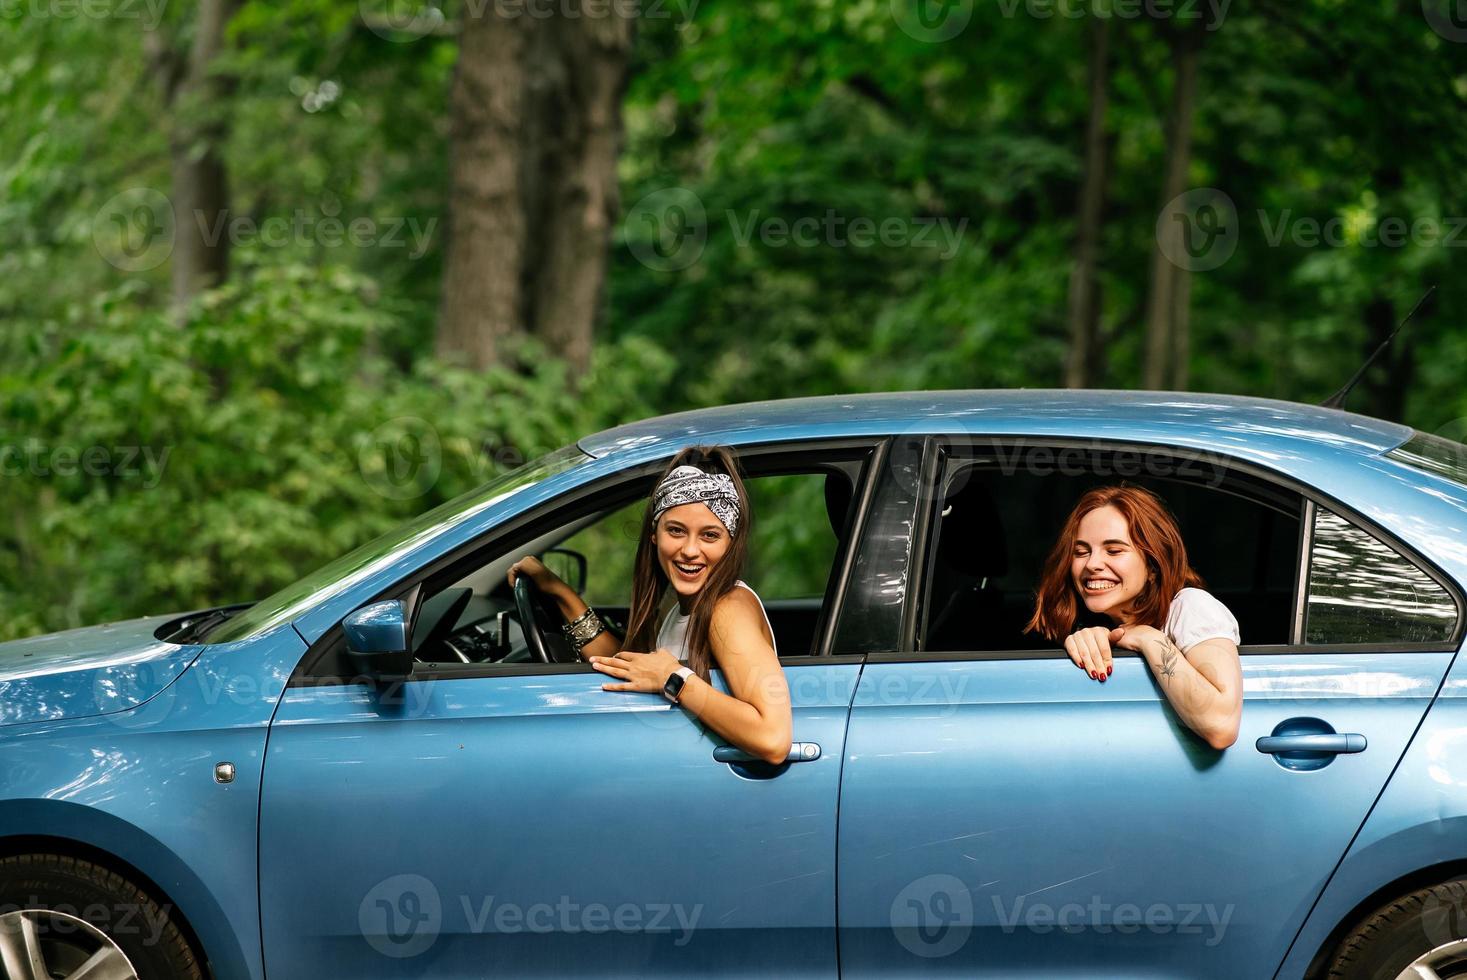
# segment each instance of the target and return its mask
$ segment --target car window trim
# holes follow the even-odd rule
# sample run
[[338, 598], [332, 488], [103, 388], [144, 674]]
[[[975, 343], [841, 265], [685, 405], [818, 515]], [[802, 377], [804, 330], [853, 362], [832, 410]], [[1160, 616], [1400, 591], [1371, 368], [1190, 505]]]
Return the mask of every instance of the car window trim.
[[[815, 462], [855, 464], [859, 467], [851, 507], [860, 507], [855, 526], [837, 554], [823, 604], [822, 621], [816, 625], [820, 653], [780, 656], [781, 664], [846, 662], [846, 658], [829, 655], [829, 645], [844, 593], [873, 484], [880, 472], [878, 461], [889, 439], [883, 435], [770, 441], [737, 446], [736, 455], [740, 462], [752, 457], [773, 465], [754, 477], [785, 475], [808, 472]], [[524, 537], [526, 529], [593, 499], [659, 475], [675, 452], [584, 483], [549, 501], [517, 515], [406, 576], [363, 604], [399, 598], [414, 614], [421, 600], [421, 584], [472, 563], [483, 552], [503, 546], [504, 542]], [[590, 664], [556, 664], [528, 663], [492, 665], [470, 664], [441, 664], [442, 670], [415, 671], [406, 680], [464, 678], [482, 676], [526, 676], [594, 671]], [[363, 676], [319, 673], [321, 662], [337, 652], [344, 638], [340, 622], [324, 633], [301, 658], [286, 686], [339, 686], [366, 681]], [[605, 508], [605, 503], [587, 507], [587, 512]], [[811, 460], [822, 455], [841, 459]], [[382, 684], [399, 683], [395, 678]]]
[[[1433, 579], [1451, 596], [1458, 614], [1449, 638], [1439, 643], [1352, 643], [1305, 645], [1300, 631], [1289, 645], [1240, 645], [1240, 655], [1252, 655], [1252, 650], [1317, 655], [1373, 651], [1382, 653], [1455, 652], [1462, 644], [1467, 618], [1462, 590], [1437, 565], [1384, 528], [1319, 489], [1290, 476], [1222, 452], [1206, 450], [1208, 458], [1264, 483], [1299, 495], [1304, 503], [1299, 520], [1304, 521], [1304, 511], [1313, 512], [1311, 505], [1324, 507], [1381, 541]], [[962, 438], [985, 440], [985, 447], [1072, 449], [1169, 455], [1198, 454], [1197, 450], [1166, 443], [1149, 443], [1091, 437], [1084, 438], [970, 433]], [[1047, 650], [989, 651], [921, 651], [916, 649], [916, 615], [904, 616], [900, 653], [871, 654], [868, 662], [879, 662], [876, 658], [894, 658], [885, 662], [929, 662], [928, 657], [944, 659], [1069, 659], [1061, 647]], [[924, 603], [930, 579], [925, 562], [911, 566], [921, 578], [907, 594], [905, 606]], [[930, 499], [923, 510], [929, 513], [940, 501], [942, 468], [938, 468], [934, 478], [922, 484]], [[939, 435], [929, 440], [944, 459], [953, 458], [953, 448], [967, 448], [949, 435]], [[1295, 603], [1303, 593], [1307, 599], [1308, 554], [1300, 558], [1303, 579], [1295, 583]], [[924, 532], [920, 545], [926, 553], [931, 535]], [[931, 475], [924, 456], [924, 476]]]

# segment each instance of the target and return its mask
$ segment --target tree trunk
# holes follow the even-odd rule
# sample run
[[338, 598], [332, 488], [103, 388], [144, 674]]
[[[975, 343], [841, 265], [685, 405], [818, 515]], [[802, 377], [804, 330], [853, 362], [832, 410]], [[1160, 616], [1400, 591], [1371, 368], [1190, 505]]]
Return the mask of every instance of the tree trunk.
[[179, 311], [199, 292], [224, 282], [228, 274], [230, 245], [227, 227], [229, 202], [227, 174], [221, 151], [228, 134], [228, 100], [232, 90], [231, 81], [217, 71], [216, 59], [224, 47], [226, 29], [237, 8], [236, 0], [200, 0], [192, 45], [186, 57], [156, 31], [148, 36], [148, 50], [170, 114], [169, 131], [172, 195], [175, 223], [175, 238], [171, 271], [173, 306]]
[[1105, 125], [1108, 96], [1109, 18], [1093, 18], [1089, 69], [1090, 97], [1084, 156], [1084, 172], [1077, 209], [1078, 223], [1072, 271], [1069, 286], [1067, 320], [1071, 343], [1066, 373], [1066, 386], [1073, 388], [1091, 387], [1097, 378], [1101, 352], [1099, 348], [1099, 293], [1096, 272], [1099, 238], [1106, 192], [1107, 170], [1107, 151]]
[[523, 334], [537, 335], [579, 374], [589, 365], [594, 328], [604, 295], [609, 237], [619, 209], [616, 167], [622, 130], [620, 110], [632, 37], [632, 20], [603, 5], [585, 11], [574, 5], [554, 17], [486, 15], [465, 20], [452, 98], [453, 140], [451, 226], [437, 346], [440, 355], [462, 358], [481, 369], [501, 360], [504, 340]]
[[[1186, 375], [1186, 365], [1179, 362], [1187, 356], [1189, 317], [1182, 310], [1190, 308], [1190, 273], [1178, 262], [1186, 255], [1185, 228], [1181, 221], [1163, 221], [1157, 229], [1147, 306], [1147, 326], [1143, 383], [1146, 388], [1160, 389]], [[1167, 138], [1167, 162], [1162, 191], [1162, 214], [1167, 210], [1171, 202], [1187, 190], [1199, 60], [1203, 35], [1198, 30], [1174, 30], [1168, 34], [1175, 70]]]
[[481, 369], [497, 362], [500, 342], [526, 328], [521, 284], [526, 236], [521, 149], [524, 137], [527, 92], [525, 51], [533, 25], [527, 17], [505, 18], [490, 14], [465, 20], [450, 99], [452, 155], [450, 169], [450, 226], [436, 345], [439, 355], [462, 355], [472, 367]]

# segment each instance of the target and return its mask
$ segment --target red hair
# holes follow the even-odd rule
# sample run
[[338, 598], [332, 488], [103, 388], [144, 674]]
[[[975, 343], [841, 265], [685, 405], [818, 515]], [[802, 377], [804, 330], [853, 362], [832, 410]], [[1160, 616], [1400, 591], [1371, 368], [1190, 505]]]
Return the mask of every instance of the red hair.
[[1082, 519], [1092, 511], [1108, 506], [1116, 508], [1127, 522], [1131, 540], [1144, 559], [1148, 572], [1147, 583], [1132, 604], [1133, 623], [1162, 629], [1172, 598], [1184, 587], [1205, 588], [1203, 580], [1189, 564], [1179, 527], [1163, 501], [1156, 494], [1139, 487], [1122, 484], [1091, 489], [1080, 498], [1065, 524], [1045, 564], [1036, 596], [1035, 611], [1024, 632], [1036, 631], [1051, 641], [1059, 642], [1076, 630], [1082, 606], [1071, 573], [1073, 551]]

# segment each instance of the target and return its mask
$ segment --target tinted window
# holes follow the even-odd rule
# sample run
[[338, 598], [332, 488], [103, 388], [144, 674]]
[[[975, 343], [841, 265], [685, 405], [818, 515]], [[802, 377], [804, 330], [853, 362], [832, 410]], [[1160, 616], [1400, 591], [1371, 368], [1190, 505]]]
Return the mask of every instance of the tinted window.
[[1394, 549], [1325, 508], [1318, 508], [1314, 522], [1306, 629], [1308, 644], [1359, 643], [1419, 643], [1448, 641], [1454, 633], [1457, 616], [1455, 600], [1440, 584]]
[[1414, 437], [1398, 448], [1386, 454], [1390, 458], [1430, 473], [1447, 478], [1467, 487], [1467, 445], [1434, 435], [1418, 432]]

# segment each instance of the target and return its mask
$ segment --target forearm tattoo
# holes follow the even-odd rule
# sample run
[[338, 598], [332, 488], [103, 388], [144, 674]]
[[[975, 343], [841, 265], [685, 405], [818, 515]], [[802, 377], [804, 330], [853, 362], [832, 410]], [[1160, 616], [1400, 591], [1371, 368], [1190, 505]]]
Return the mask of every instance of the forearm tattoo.
[[1162, 650], [1159, 657], [1159, 670], [1163, 680], [1168, 680], [1174, 677], [1178, 661], [1181, 657], [1181, 652], [1170, 637], [1162, 637]]

